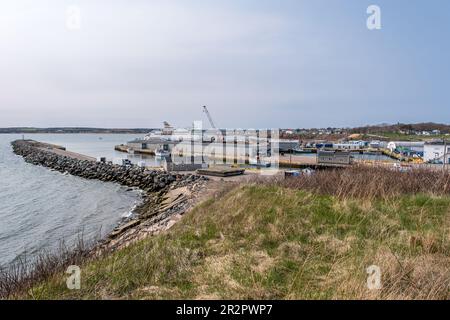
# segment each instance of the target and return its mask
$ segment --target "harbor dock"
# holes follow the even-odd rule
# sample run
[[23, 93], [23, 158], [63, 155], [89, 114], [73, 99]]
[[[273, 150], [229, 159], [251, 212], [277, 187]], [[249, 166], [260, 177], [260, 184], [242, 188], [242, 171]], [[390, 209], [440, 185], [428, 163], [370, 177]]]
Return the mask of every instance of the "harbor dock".
[[203, 169], [199, 169], [198, 168], [197, 173], [201, 175], [211, 176], [224, 177], [228, 177], [240, 175], [244, 174], [245, 170], [246, 169], [242, 169], [223, 167], [212, 167], [210, 168]]

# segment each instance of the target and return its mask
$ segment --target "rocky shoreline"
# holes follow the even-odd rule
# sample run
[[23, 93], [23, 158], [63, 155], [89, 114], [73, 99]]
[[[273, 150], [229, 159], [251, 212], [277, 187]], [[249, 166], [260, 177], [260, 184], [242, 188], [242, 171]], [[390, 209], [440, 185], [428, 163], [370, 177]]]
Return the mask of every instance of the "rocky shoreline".
[[184, 175], [171, 173], [160, 170], [151, 170], [134, 166], [123, 166], [86, 160], [82, 160], [52, 152], [48, 145], [32, 140], [16, 140], [11, 143], [14, 153], [23, 157], [26, 162], [45, 167], [61, 172], [88, 179], [95, 179], [106, 182], [114, 182], [132, 188], [137, 188], [143, 191], [143, 201], [135, 209], [130, 217], [123, 219], [119, 225], [100, 243], [97, 249], [116, 249], [149, 235], [157, 233], [170, 227], [196, 202], [195, 200], [204, 188], [208, 180], [206, 177], [190, 174]]

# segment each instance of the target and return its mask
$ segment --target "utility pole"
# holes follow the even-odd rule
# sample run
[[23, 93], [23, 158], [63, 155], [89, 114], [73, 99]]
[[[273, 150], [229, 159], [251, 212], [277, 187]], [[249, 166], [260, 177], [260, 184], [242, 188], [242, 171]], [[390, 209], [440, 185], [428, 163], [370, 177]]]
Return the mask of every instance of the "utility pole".
[[444, 172], [446, 170], [447, 162], [446, 163], [447, 159], [447, 142], [444, 137], [444, 151], [443, 164], [443, 168]]

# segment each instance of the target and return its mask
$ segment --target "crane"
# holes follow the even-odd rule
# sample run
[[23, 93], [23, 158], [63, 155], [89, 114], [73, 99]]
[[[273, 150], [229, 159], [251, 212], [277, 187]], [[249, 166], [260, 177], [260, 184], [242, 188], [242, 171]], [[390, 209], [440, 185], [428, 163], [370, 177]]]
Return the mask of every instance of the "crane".
[[203, 110], [206, 114], [209, 121], [213, 129], [216, 129], [216, 127], [208, 110], [206, 106], [203, 106]]

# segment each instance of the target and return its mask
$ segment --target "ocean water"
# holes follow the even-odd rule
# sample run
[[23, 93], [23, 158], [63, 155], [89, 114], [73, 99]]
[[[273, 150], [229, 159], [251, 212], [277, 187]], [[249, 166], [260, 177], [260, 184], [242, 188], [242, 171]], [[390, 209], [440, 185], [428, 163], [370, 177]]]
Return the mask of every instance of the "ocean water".
[[115, 163], [120, 163], [121, 159], [128, 159], [133, 163], [143, 162], [147, 165], [157, 167], [161, 166], [161, 161], [154, 158], [154, 156], [147, 155], [131, 154], [115, 151], [114, 146], [128, 142], [137, 138], [142, 138], [144, 135], [134, 134], [25, 134], [24, 138], [60, 145], [66, 147], [68, 150], [97, 158], [106, 157], [108, 161], [112, 161]]
[[[67, 246], [73, 246], [81, 235], [85, 241], [93, 240], [110, 232], [123, 216], [127, 215], [135, 204], [141, 199], [139, 193], [117, 184], [84, 179], [59, 173], [45, 168], [25, 163], [23, 159], [12, 152], [10, 142], [16, 139], [20, 139], [23, 135], [10, 135], [0, 134], [0, 266], [7, 266], [25, 255], [29, 261], [40, 251], [55, 251], [63, 240]], [[102, 155], [107, 152], [114, 156], [114, 150], [110, 150], [117, 141], [125, 142], [134, 138], [133, 135], [101, 135], [102, 139], [95, 135], [62, 135], [28, 135], [24, 137], [38, 140], [62, 144], [72, 151], [84, 153], [93, 156]]]

